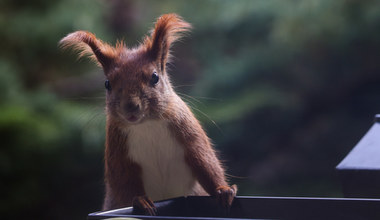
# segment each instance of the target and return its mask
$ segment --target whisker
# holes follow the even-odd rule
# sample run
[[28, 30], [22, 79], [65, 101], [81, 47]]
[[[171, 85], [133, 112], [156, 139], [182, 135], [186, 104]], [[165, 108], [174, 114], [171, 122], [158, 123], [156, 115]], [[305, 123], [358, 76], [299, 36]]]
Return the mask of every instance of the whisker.
[[186, 97], [181, 96], [182, 99], [189, 105], [191, 106], [189, 107], [195, 107], [196, 105], [192, 100]]
[[224, 133], [220, 127], [219, 127], [215, 121], [210, 118], [207, 114], [203, 112], [199, 109], [195, 107], [192, 107], [192, 109], [193, 109], [200, 113], [210, 121], [211, 121], [211, 122], [219, 131], [223, 136], [224, 134]]
[[177, 94], [182, 95], [183, 95], [192, 99], [200, 103], [203, 103], [197, 99], [201, 99], [206, 100], [216, 101], [220, 102], [224, 100], [220, 98], [207, 97], [201, 96], [191, 96], [183, 93], [177, 92], [176, 92]]
[[[97, 121], [100, 122], [101, 122], [104, 117], [98, 117], [101, 116], [105, 115], [103, 110], [99, 111], [100, 109], [104, 109], [102, 108], [97, 106], [95, 107], [94, 107], [93, 111], [94, 113], [90, 117], [86, 123], [85, 126], [91, 127], [90, 126], [96, 119], [100, 119]], [[99, 123], [98, 124], [99, 127]]]
[[104, 96], [100, 97], [83, 97], [67, 98], [62, 98], [65, 100], [75, 100], [73, 101], [78, 100], [105, 100], [106, 97]]
[[101, 114], [105, 111], [103, 111], [101, 106], [93, 106], [92, 108], [85, 110], [81, 110], [77, 116], [71, 119], [73, 123], [79, 123], [80, 125], [84, 130], [89, 129], [94, 126], [90, 126], [95, 124], [93, 123], [96, 122], [95, 126], [98, 127], [102, 124], [102, 125], [105, 123], [101, 123], [104, 121], [105, 117], [100, 117], [104, 114]]
[[[205, 106], [201, 101], [194, 97], [183, 93], [177, 92], [178, 95], [185, 101], [190, 105], [191, 109], [193, 109], [198, 112], [205, 117], [218, 129], [220, 133], [224, 135], [223, 131], [222, 130], [217, 124], [214, 120], [210, 119], [212, 118], [210, 117], [199, 109], [197, 108], [193, 101], [194, 101], [202, 105], [203, 106]], [[212, 98], [202, 97], [198, 97], [202, 99], [208, 100], [223, 101], [220, 99]]]
[[239, 176], [233, 175], [226, 173], [225, 176], [231, 178], [240, 179], [244, 180], [248, 179], [248, 176]]
[[173, 88], [177, 88], [188, 87], [192, 87], [196, 85], [194, 84], [185, 84], [183, 85], [179, 85], [173, 86]]
[[192, 100], [198, 102], [196, 103], [204, 104], [202, 102], [191, 96], [183, 93], [177, 92], [177, 95], [178, 93], [181, 97], [185, 98], [184, 97], [190, 98]]
[[220, 102], [224, 100], [220, 98], [205, 97], [199, 96], [192, 96], [194, 99], [194, 97], [198, 99], [210, 100], [215, 101], [219, 101]]

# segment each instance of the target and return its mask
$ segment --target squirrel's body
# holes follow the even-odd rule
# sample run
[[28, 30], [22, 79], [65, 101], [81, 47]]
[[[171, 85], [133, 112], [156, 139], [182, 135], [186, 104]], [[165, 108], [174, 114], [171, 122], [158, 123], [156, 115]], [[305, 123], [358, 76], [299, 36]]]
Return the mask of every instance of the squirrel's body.
[[225, 179], [224, 171], [212, 147], [209, 139], [198, 121], [187, 106], [173, 90], [166, 69], [166, 64], [170, 56], [169, 50], [172, 43], [179, 38], [178, 34], [187, 30], [192, 26], [174, 14], [163, 15], [158, 19], [150, 37], [146, 37], [139, 47], [132, 49], [126, 48], [124, 44], [120, 43], [113, 47], [100, 41], [90, 32], [78, 31], [68, 35], [61, 42], [64, 47], [74, 46], [78, 49], [93, 54], [96, 61], [103, 67], [106, 78], [105, 86], [107, 90], [106, 103], [106, 113], [105, 176], [106, 192], [103, 209], [107, 210], [133, 205], [150, 214], [155, 215], [154, 201], [181, 196], [196, 195], [209, 195], [216, 196], [220, 203], [226, 208], [230, 206], [237, 190], [236, 186], [229, 187]]
[[[123, 145], [122, 152], [117, 152], [118, 148], [114, 148], [112, 143], [106, 144], [106, 152], [117, 154], [125, 154], [134, 166], [139, 172], [134, 172], [134, 179], [141, 178], [141, 183], [147, 196], [155, 201], [182, 196], [195, 195], [207, 195], [206, 191], [202, 188], [193, 172], [186, 159], [186, 154], [190, 151], [186, 151], [186, 147], [181, 139], [181, 133], [186, 133], [186, 124], [190, 120], [184, 120], [193, 114], [176, 94], [175, 95], [170, 99], [175, 102], [168, 103], [168, 107], [180, 104], [182, 110], [173, 115], [169, 108], [162, 119], [147, 119], [137, 124], [129, 125], [117, 123], [118, 127], [112, 128], [119, 130], [119, 132], [111, 131], [107, 133], [107, 138], [121, 140]], [[120, 160], [107, 160], [107, 158], [112, 158], [106, 156], [106, 184], [110, 185], [115, 176], [107, 171], [118, 165], [113, 163]], [[119, 200], [125, 200], [122, 206], [131, 206], [133, 199], [122, 193], [117, 193], [107, 192], [106, 197], [109, 195], [123, 195]], [[113, 184], [118, 187], [110, 187], [109, 191], [114, 191], [113, 188], [119, 188], [123, 190], [125, 186], [118, 175]], [[193, 132], [205, 137], [208, 142], [207, 137], [203, 130], [194, 130]], [[103, 208], [106, 210], [113, 205], [108, 203], [107, 198]], [[216, 157], [211, 157], [215, 164], [219, 163]], [[198, 126], [192, 128], [201, 128], [198, 122], [193, 120]], [[122, 137], [113, 137], [112, 134], [117, 134]], [[174, 125], [180, 121], [180, 126]]]
[[[182, 196], [186, 196], [192, 193], [192, 191], [196, 183], [196, 179], [193, 175], [190, 168], [185, 161], [185, 152], [184, 147], [176, 138], [169, 126], [170, 126], [168, 122], [163, 120], [157, 120], [153, 119], [145, 121], [140, 124], [132, 126], [126, 129], [127, 136], [128, 134], [127, 143], [130, 158], [140, 166], [142, 170], [142, 177], [144, 188], [148, 197], [155, 201]], [[150, 134], [151, 136], [147, 138], [146, 134]]]

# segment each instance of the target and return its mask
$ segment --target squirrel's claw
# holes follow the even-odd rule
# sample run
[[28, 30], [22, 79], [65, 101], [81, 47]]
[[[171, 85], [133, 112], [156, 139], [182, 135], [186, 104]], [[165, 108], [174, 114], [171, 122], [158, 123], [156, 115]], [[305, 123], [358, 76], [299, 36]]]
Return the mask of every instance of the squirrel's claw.
[[133, 208], [139, 211], [145, 212], [144, 213], [144, 214], [152, 216], [154, 216], [157, 214], [157, 210], [152, 200], [147, 197], [148, 196], [138, 196], [133, 199]]
[[220, 186], [216, 188], [216, 197], [221, 207], [228, 213], [232, 204], [233, 200], [236, 195], [237, 191], [237, 186], [235, 185], [230, 186]]

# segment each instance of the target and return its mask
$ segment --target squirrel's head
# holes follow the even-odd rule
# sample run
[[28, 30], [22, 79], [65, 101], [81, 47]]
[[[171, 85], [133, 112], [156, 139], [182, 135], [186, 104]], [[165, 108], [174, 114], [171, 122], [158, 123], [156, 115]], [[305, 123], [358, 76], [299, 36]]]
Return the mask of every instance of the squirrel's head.
[[118, 42], [115, 47], [109, 45], [96, 38], [94, 34], [84, 31], [80, 31], [74, 32], [68, 35], [60, 41], [60, 45], [64, 48], [72, 47], [76, 50], [81, 52], [80, 56], [90, 54], [92, 59], [98, 63], [103, 69], [105, 74], [106, 102], [107, 113], [112, 117], [119, 119], [131, 124], [138, 123], [147, 118], [159, 118], [167, 107], [167, 104], [174, 92], [171, 86], [168, 74], [166, 72], [166, 65], [170, 59], [170, 48], [173, 43], [181, 37], [181, 33], [188, 31], [192, 26], [184, 21], [176, 14], [167, 14], [158, 18], [154, 28], [151, 32], [150, 36], [146, 36], [142, 44], [135, 48], [127, 48], [122, 42]]

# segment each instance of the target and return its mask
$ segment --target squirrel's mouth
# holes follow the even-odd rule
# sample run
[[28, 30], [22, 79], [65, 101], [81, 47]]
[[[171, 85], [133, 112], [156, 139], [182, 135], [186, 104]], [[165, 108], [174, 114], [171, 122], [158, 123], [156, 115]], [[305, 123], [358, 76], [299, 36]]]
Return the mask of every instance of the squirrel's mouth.
[[139, 118], [134, 115], [130, 115], [132, 116], [128, 116], [127, 119], [129, 122], [136, 122], [138, 119]]
[[132, 124], [136, 124], [140, 123], [143, 119], [144, 118], [144, 114], [130, 114], [132, 113], [126, 115], [122, 115], [122, 117], [127, 123]]

